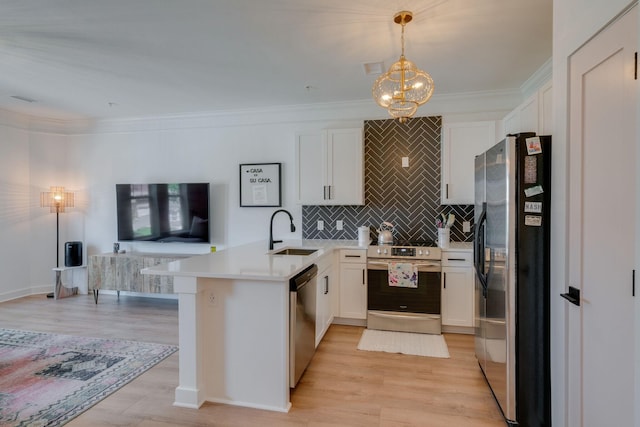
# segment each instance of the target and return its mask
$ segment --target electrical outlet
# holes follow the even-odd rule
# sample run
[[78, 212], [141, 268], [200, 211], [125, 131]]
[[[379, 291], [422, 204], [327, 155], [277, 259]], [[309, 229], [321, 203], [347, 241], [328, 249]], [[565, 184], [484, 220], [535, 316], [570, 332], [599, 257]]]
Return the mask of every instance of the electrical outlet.
[[463, 232], [466, 233], [470, 232], [471, 231], [470, 226], [470, 222], [468, 221], [463, 221]]
[[324, 229], [324, 221], [322, 220], [318, 220], [317, 223], [317, 230], [319, 231], [323, 231]]
[[209, 305], [213, 307], [217, 306], [218, 302], [218, 299], [213, 291], [211, 291], [208, 295], [208, 301]]
[[337, 220], [336, 223], [336, 229], [339, 230], [343, 230], [343, 220]]

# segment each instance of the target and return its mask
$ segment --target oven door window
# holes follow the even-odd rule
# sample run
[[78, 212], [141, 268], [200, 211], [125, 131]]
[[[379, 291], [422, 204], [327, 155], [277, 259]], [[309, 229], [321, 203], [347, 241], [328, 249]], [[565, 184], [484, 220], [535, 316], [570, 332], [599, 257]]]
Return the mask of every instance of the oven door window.
[[441, 300], [441, 272], [418, 272], [418, 288], [410, 288], [389, 286], [387, 269], [378, 269], [368, 268], [368, 309], [373, 310], [433, 314], [440, 314]]

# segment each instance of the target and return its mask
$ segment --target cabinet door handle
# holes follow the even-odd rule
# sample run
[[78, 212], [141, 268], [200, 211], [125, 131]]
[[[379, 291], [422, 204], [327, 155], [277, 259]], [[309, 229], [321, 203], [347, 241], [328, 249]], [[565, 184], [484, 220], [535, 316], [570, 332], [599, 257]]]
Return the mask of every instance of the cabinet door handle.
[[446, 273], [443, 273], [443, 288], [446, 289]]
[[328, 199], [331, 200], [333, 198], [332, 193], [332, 185], [329, 185], [328, 188], [328, 192], [329, 196]]
[[363, 269], [362, 272], [362, 285], [365, 285], [365, 269]]
[[327, 187], [325, 184], [323, 187], [323, 199], [326, 200], [327, 200]]
[[324, 293], [325, 295], [329, 293], [329, 277], [327, 276], [324, 277], [325, 281], [325, 288]]
[[449, 190], [449, 186], [447, 183], [445, 186], [445, 198], [448, 199], [449, 197], [449, 193], [448, 188]]

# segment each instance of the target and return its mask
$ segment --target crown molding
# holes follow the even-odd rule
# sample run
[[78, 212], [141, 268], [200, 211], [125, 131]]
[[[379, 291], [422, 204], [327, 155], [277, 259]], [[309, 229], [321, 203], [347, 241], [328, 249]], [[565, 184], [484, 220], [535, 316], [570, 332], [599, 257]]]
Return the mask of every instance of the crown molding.
[[550, 58], [520, 86], [520, 90], [524, 99], [526, 99], [538, 90], [545, 83], [550, 80], [551, 80], [552, 76], [553, 67], [552, 58]]
[[33, 116], [4, 109], [0, 109], [0, 125], [31, 132], [64, 135], [68, 135], [69, 121], [49, 118]]
[[[267, 125], [291, 123], [363, 121], [390, 118], [385, 110], [377, 106], [374, 101], [368, 99], [354, 101], [273, 107], [260, 109], [248, 109], [219, 112], [201, 112], [197, 113], [120, 119], [109, 119], [99, 120], [90, 124], [80, 121], [69, 122], [67, 129], [70, 134], [85, 133], [108, 133], [158, 131], [182, 129], [213, 128], [243, 126]], [[522, 96], [518, 89], [511, 90], [475, 92], [438, 95], [434, 95], [430, 101], [419, 109], [417, 114], [421, 116], [494, 111], [508, 112], [521, 102]]]
[[[243, 109], [224, 111], [199, 112], [161, 116], [87, 120], [59, 120], [22, 115], [4, 110], [0, 110], [0, 124], [7, 123], [30, 131], [72, 135], [111, 133], [128, 133], [188, 129], [267, 125], [307, 122], [338, 122], [373, 120], [389, 118], [387, 112], [370, 99], [362, 100], [316, 104], [281, 106], [265, 108]], [[521, 102], [522, 94], [518, 88], [513, 90], [487, 91], [434, 95], [428, 103], [419, 108], [417, 115], [421, 116], [494, 112], [508, 112]]]
[[13, 128], [25, 130], [29, 130], [30, 117], [23, 114], [13, 112], [8, 110], [0, 109], [0, 125]]

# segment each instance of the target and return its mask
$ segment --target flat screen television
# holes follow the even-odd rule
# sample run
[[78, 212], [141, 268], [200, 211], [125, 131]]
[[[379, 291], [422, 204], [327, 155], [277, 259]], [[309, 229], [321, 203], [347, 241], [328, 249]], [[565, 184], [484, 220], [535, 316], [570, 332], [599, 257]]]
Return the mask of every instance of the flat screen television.
[[160, 183], [158, 184], [116, 184], [117, 219], [118, 241], [171, 242], [202, 243], [210, 243], [209, 183]]

